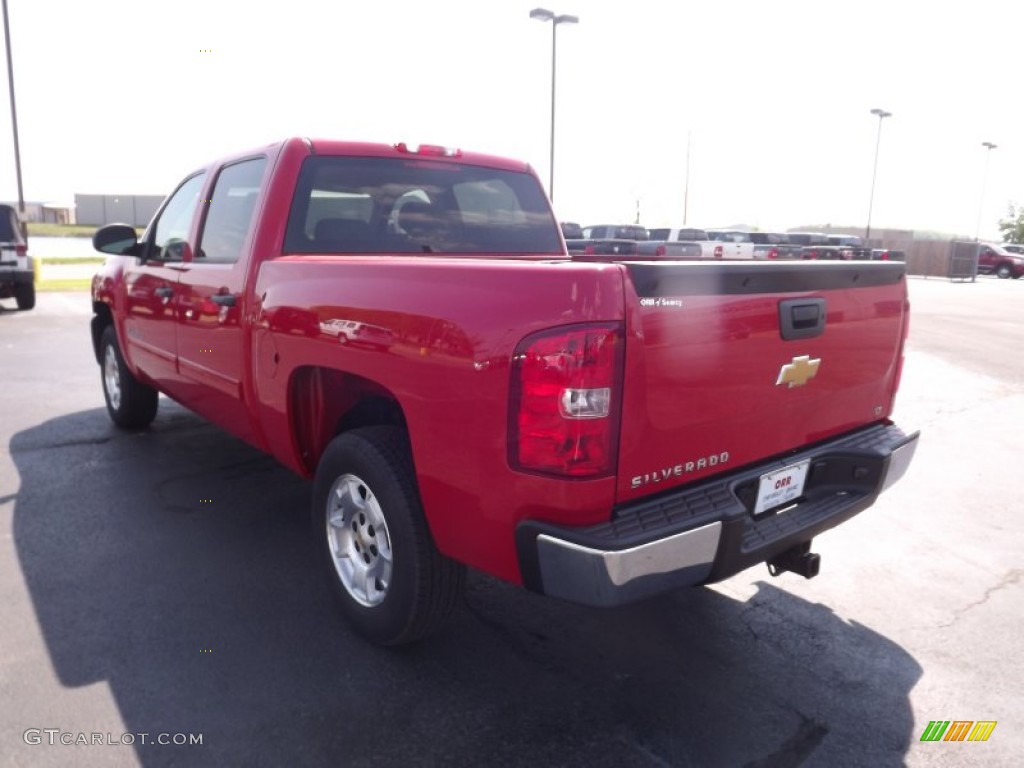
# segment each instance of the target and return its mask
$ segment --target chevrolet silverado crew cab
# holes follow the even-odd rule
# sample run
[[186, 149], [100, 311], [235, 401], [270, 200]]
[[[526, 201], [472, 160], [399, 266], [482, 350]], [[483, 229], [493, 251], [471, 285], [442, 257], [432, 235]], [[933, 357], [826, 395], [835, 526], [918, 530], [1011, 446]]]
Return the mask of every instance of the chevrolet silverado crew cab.
[[727, 262], [570, 258], [539, 179], [527, 164], [449, 148], [292, 139], [210, 163], [189, 173], [163, 204], [140, 240], [129, 226], [113, 224], [96, 231], [93, 245], [110, 256], [92, 282], [92, 339], [109, 416], [121, 428], [139, 430], [155, 419], [160, 391], [313, 480], [312, 532], [316, 561], [353, 628], [384, 646], [410, 642], [437, 628], [458, 598], [467, 566], [556, 598], [596, 606], [616, 605], [680, 587], [715, 582], [759, 563], [811, 577], [819, 570], [811, 539], [866, 509], [905, 472], [918, 440], [891, 422], [909, 316], [902, 263]]

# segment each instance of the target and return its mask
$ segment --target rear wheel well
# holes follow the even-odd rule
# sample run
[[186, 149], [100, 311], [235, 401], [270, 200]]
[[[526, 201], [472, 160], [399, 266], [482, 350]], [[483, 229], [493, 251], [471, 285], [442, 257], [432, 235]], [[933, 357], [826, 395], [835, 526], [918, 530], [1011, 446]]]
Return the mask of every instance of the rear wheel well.
[[389, 389], [365, 377], [328, 368], [310, 366], [299, 369], [293, 376], [290, 388], [290, 412], [291, 430], [303, 465], [311, 472], [315, 470], [326, 447], [337, 435], [355, 429], [377, 426], [397, 426], [406, 431], [405, 415], [397, 398]]

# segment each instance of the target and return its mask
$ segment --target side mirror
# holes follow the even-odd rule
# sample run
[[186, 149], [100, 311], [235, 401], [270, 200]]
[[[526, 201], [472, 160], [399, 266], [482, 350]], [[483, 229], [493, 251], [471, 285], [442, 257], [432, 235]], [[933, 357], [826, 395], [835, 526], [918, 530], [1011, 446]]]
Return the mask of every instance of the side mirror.
[[167, 241], [159, 257], [161, 261], [177, 262], [192, 261], [192, 253], [188, 242], [182, 239], [173, 238]]
[[98, 229], [94, 234], [92, 240], [94, 249], [103, 253], [115, 255], [137, 255], [139, 243], [135, 229], [130, 226], [122, 224], [109, 224]]

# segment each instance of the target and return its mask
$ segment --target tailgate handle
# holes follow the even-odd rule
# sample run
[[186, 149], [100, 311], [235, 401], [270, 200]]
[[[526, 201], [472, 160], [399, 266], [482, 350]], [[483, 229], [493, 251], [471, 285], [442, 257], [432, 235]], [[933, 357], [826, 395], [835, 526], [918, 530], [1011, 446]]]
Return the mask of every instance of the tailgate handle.
[[818, 336], [824, 331], [827, 315], [825, 298], [805, 299], [785, 300], [780, 302], [779, 307], [780, 333], [784, 340], [806, 339]]

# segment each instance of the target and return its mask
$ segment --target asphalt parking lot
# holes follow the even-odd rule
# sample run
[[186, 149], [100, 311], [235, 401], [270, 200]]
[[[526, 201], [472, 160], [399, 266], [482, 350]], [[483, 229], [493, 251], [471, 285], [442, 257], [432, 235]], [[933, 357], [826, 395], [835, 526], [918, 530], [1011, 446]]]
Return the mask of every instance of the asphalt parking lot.
[[[822, 575], [810, 581], [756, 567], [724, 583], [613, 610], [586, 609], [539, 597], [480, 575], [471, 576], [465, 600], [442, 634], [399, 653], [371, 648], [348, 631], [311, 567], [306, 522], [311, 487], [262, 455], [165, 399], [153, 428], [137, 435], [115, 431], [107, 417], [88, 337], [89, 303], [85, 293], [43, 293], [34, 312], [0, 311], [3, 405], [0, 423], [0, 616], [0, 764], [14, 766], [322, 765], [347, 766], [1017, 766], [1024, 751], [1024, 672], [1018, 654], [1024, 629], [1024, 509], [1018, 476], [1024, 445], [1024, 280], [964, 283], [910, 279], [913, 320], [896, 421], [924, 434], [909, 474], [873, 508], [816, 541]], [[921, 742], [922, 731], [934, 720], [998, 722], [987, 742]], [[82, 734], [103, 744], [61, 744]]]

